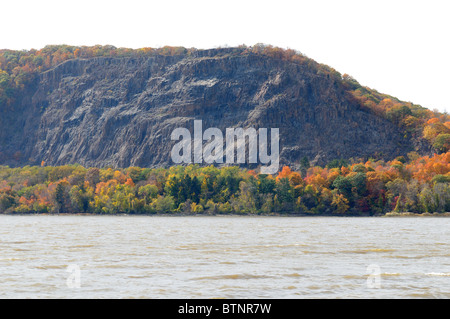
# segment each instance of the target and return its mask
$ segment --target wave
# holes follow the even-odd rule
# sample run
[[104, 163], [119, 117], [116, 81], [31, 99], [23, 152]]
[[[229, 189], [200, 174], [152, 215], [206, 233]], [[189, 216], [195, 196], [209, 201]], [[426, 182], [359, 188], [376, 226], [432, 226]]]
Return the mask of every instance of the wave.
[[233, 279], [231, 280], [240, 279], [262, 279], [273, 278], [272, 276], [264, 275], [244, 274], [228, 274], [226, 275], [208, 276], [196, 277], [191, 279], [194, 280], [214, 280]]
[[364, 249], [348, 250], [339, 251], [342, 253], [348, 253], [363, 254], [375, 252], [375, 253], [382, 252], [394, 252], [395, 250], [395, 249], [377, 248], [372, 248], [370, 249]]

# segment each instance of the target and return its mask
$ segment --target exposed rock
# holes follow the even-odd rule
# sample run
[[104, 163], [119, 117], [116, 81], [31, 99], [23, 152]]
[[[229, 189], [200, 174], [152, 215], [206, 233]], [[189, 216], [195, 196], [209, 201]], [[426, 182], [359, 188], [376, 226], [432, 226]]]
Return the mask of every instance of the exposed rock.
[[3, 164], [39, 164], [44, 160], [48, 166], [76, 163], [86, 166], [108, 166], [121, 167], [134, 166], [151, 167], [172, 165], [170, 151], [175, 142], [170, 140], [171, 132], [178, 127], [185, 127], [193, 131], [193, 119], [202, 119], [204, 128], [216, 127], [224, 131], [229, 127], [280, 128], [281, 163], [297, 167], [305, 155], [316, 164], [322, 165], [335, 158], [361, 158], [378, 155], [390, 159], [413, 150], [410, 141], [406, 140], [394, 124], [362, 109], [348, 98], [339, 80], [317, 73], [316, 69], [303, 65], [250, 53], [242, 54], [236, 49], [217, 49], [196, 52], [188, 55], [133, 58], [98, 58], [69, 60], [41, 74], [36, 86], [29, 89], [23, 98], [14, 119], [2, 119], [4, 125], [0, 141], [4, 153], [12, 154], [20, 151], [15, 161], [3, 159]]

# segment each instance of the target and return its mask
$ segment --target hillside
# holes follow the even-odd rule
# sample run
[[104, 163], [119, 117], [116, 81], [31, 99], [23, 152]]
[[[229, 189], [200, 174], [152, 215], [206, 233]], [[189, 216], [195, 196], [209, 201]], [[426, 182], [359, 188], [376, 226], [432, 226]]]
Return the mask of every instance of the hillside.
[[0, 50], [0, 164], [12, 166], [81, 164], [86, 167], [128, 167], [132, 166], [147, 167], [172, 166], [170, 152], [175, 142], [170, 139], [171, 132], [179, 126], [193, 130], [193, 120], [202, 119], [204, 128], [216, 127], [223, 131], [232, 127], [280, 128], [280, 163], [299, 170], [307, 161], [312, 165], [325, 165], [333, 160], [370, 159], [392, 160], [399, 156], [431, 155], [448, 151], [450, 144], [450, 124], [448, 116], [380, 93], [362, 86], [350, 76], [344, 75], [297, 52], [260, 45], [251, 47], [225, 48], [206, 50], [167, 47], [157, 49], [147, 48], [134, 50], [103, 46], [89, 47], [49, 46], [41, 50], [20, 51]]

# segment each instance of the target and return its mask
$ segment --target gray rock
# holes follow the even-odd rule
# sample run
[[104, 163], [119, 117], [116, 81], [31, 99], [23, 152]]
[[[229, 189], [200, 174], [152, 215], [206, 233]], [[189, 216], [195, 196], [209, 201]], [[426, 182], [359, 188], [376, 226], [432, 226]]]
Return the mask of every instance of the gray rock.
[[173, 165], [170, 152], [175, 142], [170, 139], [171, 132], [178, 127], [186, 127], [192, 131], [194, 118], [203, 120], [203, 128], [216, 127], [224, 131], [229, 127], [280, 128], [281, 165], [299, 166], [300, 159], [306, 155], [315, 164], [322, 165], [335, 158], [365, 158], [376, 155], [390, 159], [413, 150], [411, 141], [406, 140], [394, 124], [363, 109], [348, 97], [339, 79], [318, 73], [316, 68], [251, 53], [242, 54], [238, 49], [217, 49], [200, 51], [180, 56], [166, 56], [76, 59], [67, 61], [41, 74], [35, 86], [29, 89], [18, 107], [14, 118], [4, 119], [0, 141], [4, 153], [21, 152], [16, 161], [3, 160], [3, 164], [17, 165], [40, 164], [43, 160], [48, 165], [79, 164], [90, 167], [126, 167], [131, 166], [154, 167]]

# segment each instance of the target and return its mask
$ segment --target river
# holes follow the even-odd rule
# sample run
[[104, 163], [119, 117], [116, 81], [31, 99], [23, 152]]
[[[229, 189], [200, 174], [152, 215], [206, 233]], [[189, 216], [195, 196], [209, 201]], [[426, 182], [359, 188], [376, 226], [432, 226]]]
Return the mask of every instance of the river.
[[156, 298], [303, 298], [450, 298], [450, 219], [437, 217], [286, 217], [206, 216], [177, 217], [171, 216], [66, 216], [36, 215], [24, 216], [0, 215], [0, 298], [64, 298]]

